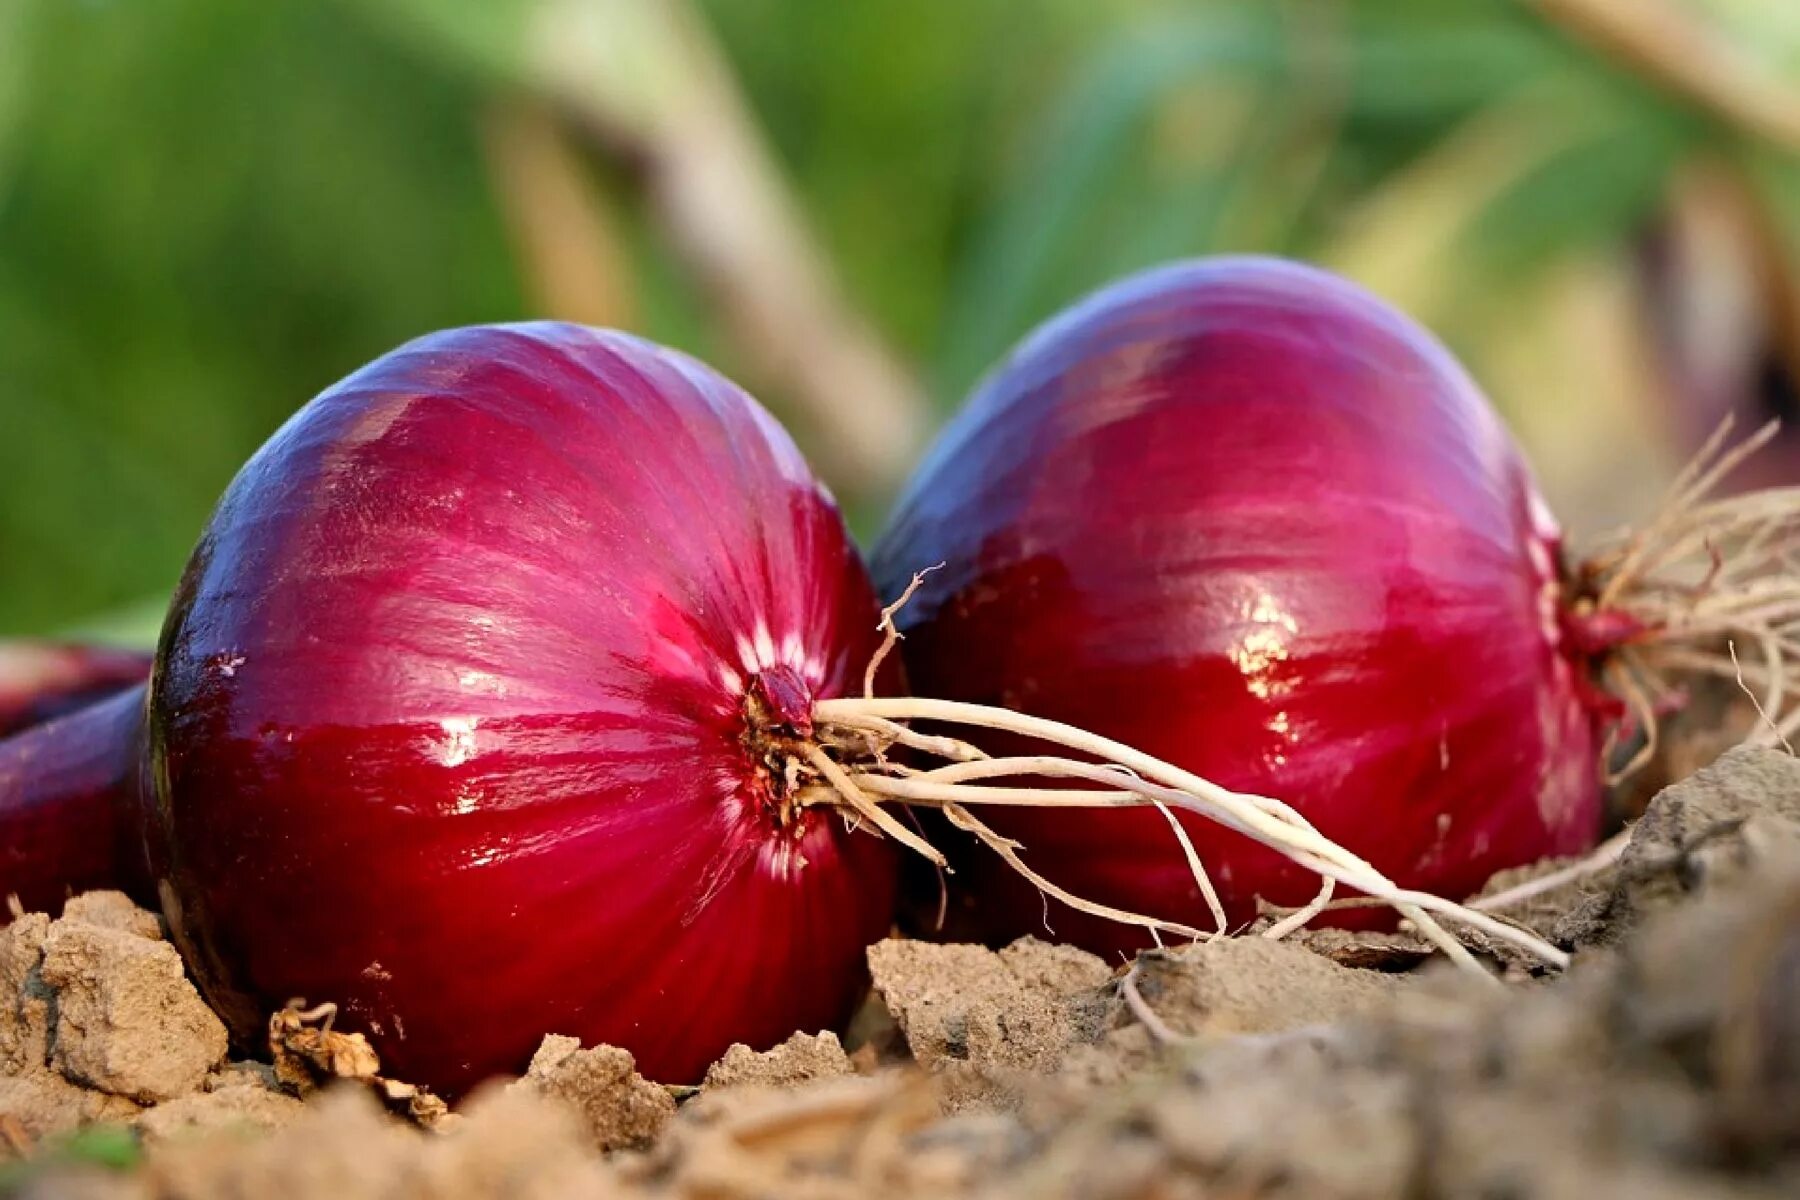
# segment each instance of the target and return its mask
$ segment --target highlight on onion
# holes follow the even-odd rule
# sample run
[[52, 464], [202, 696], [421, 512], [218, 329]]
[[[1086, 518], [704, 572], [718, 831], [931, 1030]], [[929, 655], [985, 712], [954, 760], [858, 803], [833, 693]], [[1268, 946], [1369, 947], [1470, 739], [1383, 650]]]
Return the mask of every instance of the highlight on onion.
[[[917, 694], [1016, 710], [1116, 739], [1229, 790], [1272, 798], [1400, 890], [1462, 898], [1502, 869], [1589, 849], [1598, 833], [1609, 732], [1649, 727], [1687, 672], [1737, 676], [1762, 691], [1770, 741], [1792, 730], [1780, 683], [1800, 625], [1800, 585], [1785, 568], [1795, 497], [1774, 492], [1709, 503], [1706, 493], [1757, 441], [1727, 455], [1716, 441], [1652, 522], [1573, 563], [1515, 444], [1474, 383], [1434, 337], [1369, 293], [1324, 272], [1277, 259], [1220, 258], [1156, 268], [1103, 290], [1038, 328], [980, 387], [913, 477], [872, 559], [884, 595], [917, 589], [898, 614], [910, 683]], [[1133, 910], [1206, 930], [1239, 928], [1265, 908], [1289, 910], [1276, 935], [1317, 914], [1330, 892], [1308, 847], [1254, 845], [1238, 821], [1065, 806], [996, 808], [988, 832], [1019, 846], [1035, 872], [1091, 904], [1069, 907], [984, 853], [956, 857], [961, 928], [995, 940], [1033, 932], [1112, 952], [1147, 945], [1157, 926], [1105, 920], [1096, 907]], [[916, 774], [897, 789], [924, 803], [984, 769], [979, 762]], [[1018, 740], [998, 746], [1022, 764], [1040, 748]]]

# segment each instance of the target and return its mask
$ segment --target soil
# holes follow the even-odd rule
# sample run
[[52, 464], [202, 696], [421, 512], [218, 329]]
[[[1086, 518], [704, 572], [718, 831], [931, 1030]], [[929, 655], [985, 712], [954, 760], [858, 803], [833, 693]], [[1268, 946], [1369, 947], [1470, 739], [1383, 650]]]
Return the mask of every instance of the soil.
[[1736, 751], [1652, 799], [1616, 867], [1537, 897], [1517, 915], [1575, 954], [1560, 976], [1470, 941], [1500, 969], [1488, 982], [1454, 970], [1406, 935], [1308, 931], [1278, 942], [1253, 935], [1146, 954], [1117, 971], [1093, 955], [1028, 939], [1000, 950], [889, 939], [870, 950], [872, 997], [845, 1037], [803, 1032], [767, 1052], [734, 1046], [698, 1088], [668, 1089], [639, 1077], [627, 1052], [549, 1035], [522, 1080], [490, 1084], [453, 1111], [380, 1072], [372, 1050], [324, 1010], [272, 1014], [270, 1064], [226, 1061], [225, 1035], [186, 978], [156, 919], [109, 893], [74, 898], [61, 918], [20, 914], [0, 934], [0, 1193], [99, 1200], [252, 1197], [665, 1197], [750, 1198], [1055, 1197], [1757, 1198], [1800, 1195], [1800, 761], [1773, 751]]
[[757, 1052], [742, 1044], [736, 1044], [710, 1068], [703, 1081], [703, 1087], [708, 1090], [750, 1086], [775, 1087], [793, 1086], [817, 1080], [849, 1075], [854, 1068], [837, 1035], [829, 1030], [815, 1034], [796, 1033], [785, 1042], [766, 1052]]

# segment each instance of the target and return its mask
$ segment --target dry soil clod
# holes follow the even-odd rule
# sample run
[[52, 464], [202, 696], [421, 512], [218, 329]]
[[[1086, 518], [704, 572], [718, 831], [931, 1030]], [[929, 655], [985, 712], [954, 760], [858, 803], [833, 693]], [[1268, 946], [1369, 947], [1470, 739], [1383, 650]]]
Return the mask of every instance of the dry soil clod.
[[599, 1046], [583, 1049], [576, 1038], [554, 1035], [545, 1037], [523, 1078], [511, 1090], [560, 1102], [574, 1112], [588, 1141], [594, 1148], [601, 1151], [647, 1147], [674, 1115], [677, 1106], [667, 1090], [638, 1076], [632, 1054], [612, 1046]]
[[791, 1086], [815, 1080], [853, 1074], [852, 1064], [836, 1034], [827, 1030], [815, 1035], [796, 1033], [785, 1042], [765, 1052], [757, 1052], [743, 1044], [735, 1044], [708, 1070], [703, 1083], [705, 1090], [750, 1086]]
[[169, 1099], [195, 1089], [211, 1069], [225, 1058], [229, 1042], [223, 1025], [186, 978], [180, 956], [170, 944], [115, 927], [89, 924], [67, 915], [52, 926], [45, 939], [40, 975], [56, 994], [51, 1063], [69, 1079], [144, 1103]]

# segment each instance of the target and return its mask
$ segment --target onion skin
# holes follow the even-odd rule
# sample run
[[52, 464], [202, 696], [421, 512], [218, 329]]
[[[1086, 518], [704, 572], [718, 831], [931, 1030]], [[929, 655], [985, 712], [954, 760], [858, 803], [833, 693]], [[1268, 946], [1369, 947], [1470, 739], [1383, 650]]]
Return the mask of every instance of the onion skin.
[[[909, 680], [918, 695], [1002, 705], [1111, 736], [1235, 789], [1278, 797], [1399, 883], [1457, 898], [1475, 891], [1494, 871], [1591, 845], [1603, 800], [1587, 664], [1560, 629], [1559, 535], [1512, 440], [1468, 376], [1429, 334], [1361, 289], [1315, 269], [1270, 259], [1226, 258], [1155, 269], [1102, 291], [1039, 328], [986, 380], [916, 473], [873, 557], [882, 594], [896, 597], [915, 572], [942, 563], [898, 616]], [[1151, 810], [992, 810], [984, 815], [1047, 877], [1085, 898], [1207, 928], [1213, 923], [1163, 815]], [[1143, 931], [1092, 919], [1044, 899], [988, 855], [959, 863], [969, 933], [993, 940], [1046, 931], [1104, 953], [1147, 945]], [[1234, 925], [1254, 917], [1257, 898], [1296, 907], [1317, 893], [1318, 877], [1235, 834], [1183, 816]]]
[[840, 1026], [861, 994], [864, 948], [888, 931], [895, 887], [892, 849], [821, 808], [790, 813], [784, 825], [750, 735], [748, 692], [819, 698], [855, 689], [877, 641], [875, 595], [836, 508], [778, 425], [743, 392], [693, 360], [622, 335], [548, 323], [448, 331], [403, 346], [314, 399], [253, 458], [226, 492], [187, 569], [164, 630], [148, 711], [147, 844], [165, 915], [205, 995], [246, 1043], [290, 998], [337, 1002], [342, 1026], [367, 1032], [390, 1074], [454, 1096], [487, 1075], [520, 1070], [546, 1032], [627, 1047], [649, 1078], [691, 1082], [734, 1041], [767, 1047], [798, 1030]]
[[0, 895], [16, 897], [26, 910], [56, 913], [68, 895], [98, 887], [125, 890], [140, 902], [153, 903], [136, 800], [140, 792], [146, 685], [140, 683], [77, 711], [39, 723], [0, 742]]
[[153, 660], [152, 655], [124, 648], [29, 640], [0, 641], [0, 739], [147, 681]]

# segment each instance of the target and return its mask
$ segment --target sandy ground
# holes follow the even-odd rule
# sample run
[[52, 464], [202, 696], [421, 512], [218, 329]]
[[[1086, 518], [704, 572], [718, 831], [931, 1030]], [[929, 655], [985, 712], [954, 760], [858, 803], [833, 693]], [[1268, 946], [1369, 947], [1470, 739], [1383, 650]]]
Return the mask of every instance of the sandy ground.
[[1519, 915], [1576, 955], [1560, 977], [1497, 956], [1491, 984], [1454, 971], [1404, 936], [1311, 932], [1278, 942], [1252, 935], [1145, 955], [1125, 971], [1078, 951], [1026, 939], [1002, 950], [891, 939], [871, 949], [872, 998], [847, 1036], [801, 1034], [765, 1054], [734, 1047], [695, 1089], [667, 1089], [638, 1077], [626, 1052], [547, 1036], [524, 1079], [489, 1085], [454, 1111], [381, 1074], [368, 1045], [321, 1013], [274, 1015], [271, 1063], [228, 1061], [224, 1030], [196, 994], [155, 918], [114, 894], [78, 896], [59, 919], [24, 913], [0, 931], [0, 1193], [119, 1200], [177, 1197], [821, 1197], [1258, 1197], [1705, 1198], [1800, 1196], [1800, 762], [1776, 752], [1738, 751], [1652, 800], [1617, 867], [1539, 898]]

